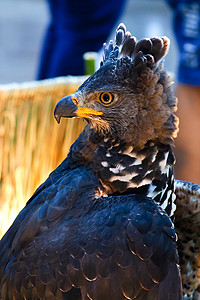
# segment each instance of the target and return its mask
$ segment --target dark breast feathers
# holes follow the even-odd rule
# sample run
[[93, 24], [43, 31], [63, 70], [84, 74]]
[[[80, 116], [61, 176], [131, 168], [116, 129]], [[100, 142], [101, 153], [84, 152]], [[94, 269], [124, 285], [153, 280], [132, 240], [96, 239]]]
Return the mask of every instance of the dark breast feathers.
[[[173, 140], [177, 133], [176, 103], [167, 74], [159, 62], [167, 52], [170, 43], [166, 37], [160, 38], [144, 39], [137, 42], [121, 23], [117, 29], [115, 44], [111, 41], [104, 49], [104, 58], [100, 68], [73, 94], [62, 99], [55, 108], [55, 119], [60, 122], [61, 117], [77, 117], [85, 119], [88, 123], [83, 132], [72, 146], [69, 155], [61, 164], [35, 192], [0, 242], [0, 295], [2, 300], [34, 299], [103, 300], [109, 299], [172, 300], [181, 300], [184, 293], [192, 294], [198, 287], [197, 259], [199, 251], [197, 234], [198, 222], [198, 210], [191, 210], [194, 186], [174, 179], [173, 172], [174, 155], [172, 150]], [[177, 231], [180, 236], [178, 241], [179, 255], [177, 251], [177, 237], [173, 223], [177, 201], [178, 207], [177, 212]], [[184, 232], [184, 220], [195, 227], [195, 233]], [[179, 256], [182, 270], [183, 290], [179, 266]], [[185, 219], [180, 217], [182, 209], [187, 215]], [[192, 261], [188, 272], [188, 256]], [[199, 191], [197, 186], [195, 198]]]

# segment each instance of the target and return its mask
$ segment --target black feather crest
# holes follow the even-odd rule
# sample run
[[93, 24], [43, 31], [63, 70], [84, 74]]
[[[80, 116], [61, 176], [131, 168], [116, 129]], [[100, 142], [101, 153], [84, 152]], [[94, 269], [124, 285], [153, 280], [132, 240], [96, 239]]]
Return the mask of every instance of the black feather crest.
[[103, 63], [102, 61], [101, 66], [109, 60], [117, 59], [119, 60], [124, 57], [130, 57], [134, 67], [143, 67], [147, 65], [151, 68], [157, 64], [167, 53], [170, 45], [170, 40], [166, 37], [154, 37], [149, 39], [145, 38], [138, 41], [136, 39], [129, 31], [126, 31], [126, 26], [121, 22], [116, 30], [115, 43], [111, 40], [108, 44], [103, 45], [104, 50]]

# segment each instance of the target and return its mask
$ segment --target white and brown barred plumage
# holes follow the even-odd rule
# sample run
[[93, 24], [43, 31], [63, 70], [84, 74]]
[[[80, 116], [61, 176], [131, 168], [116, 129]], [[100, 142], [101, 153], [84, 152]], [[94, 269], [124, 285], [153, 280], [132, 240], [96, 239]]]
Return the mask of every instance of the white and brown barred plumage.
[[[198, 287], [198, 252], [199, 186], [175, 180], [173, 174], [174, 157], [173, 152], [173, 140], [177, 133], [176, 100], [173, 95], [168, 76], [160, 61], [168, 51], [169, 41], [166, 37], [146, 39], [137, 42], [121, 23], [117, 29], [115, 43], [111, 41], [108, 45], [104, 45], [104, 56], [100, 68], [73, 94], [62, 99], [56, 106], [55, 117], [59, 123], [61, 117], [83, 117], [88, 123], [83, 132], [71, 148], [69, 155], [61, 164], [35, 192], [3, 238], [0, 243], [0, 283], [1, 299], [118, 299], [177, 300], [182, 299], [182, 294], [192, 294]], [[173, 225], [174, 213], [176, 230], [179, 238], [178, 243], [183, 283], [183, 290], [181, 286], [177, 248], [177, 238]]]

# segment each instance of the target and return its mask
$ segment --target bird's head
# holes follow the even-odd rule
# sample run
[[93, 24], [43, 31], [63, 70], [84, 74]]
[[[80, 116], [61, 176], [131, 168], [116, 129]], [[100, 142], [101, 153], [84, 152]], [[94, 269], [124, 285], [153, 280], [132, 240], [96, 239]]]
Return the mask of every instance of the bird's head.
[[124, 24], [120, 24], [117, 28], [115, 42], [110, 41], [108, 45], [104, 44], [104, 58], [99, 69], [83, 83], [75, 93], [60, 100], [57, 105], [54, 112], [56, 120], [59, 122], [61, 117], [75, 117], [84, 118], [94, 130], [105, 137], [119, 138], [137, 147], [141, 147], [150, 140], [158, 141], [164, 143], [170, 143], [176, 135], [178, 120], [174, 113], [176, 110], [176, 100], [173, 95], [167, 73], [162, 68], [160, 61], [168, 52], [169, 44], [169, 40], [167, 37], [144, 39], [137, 42], [135, 37], [131, 36], [130, 32], [127, 32]]

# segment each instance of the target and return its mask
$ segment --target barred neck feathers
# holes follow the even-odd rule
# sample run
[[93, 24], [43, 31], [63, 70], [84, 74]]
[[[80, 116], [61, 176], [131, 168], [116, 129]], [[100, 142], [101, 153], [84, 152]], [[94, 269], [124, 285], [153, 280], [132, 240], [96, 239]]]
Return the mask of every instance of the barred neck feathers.
[[141, 193], [148, 197], [149, 197], [160, 203], [163, 209], [172, 217], [176, 208], [174, 202], [175, 198], [174, 193], [174, 183], [173, 168], [174, 158], [171, 147], [170, 145], [156, 144], [152, 142], [148, 142], [142, 150], [136, 151], [132, 146], [128, 146], [127, 143], [108, 140], [105, 139], [104, 142], [97, 146], [92, 159], [93, 168], [100, 180], [107, 193], [107, 194], [120, 193]]

